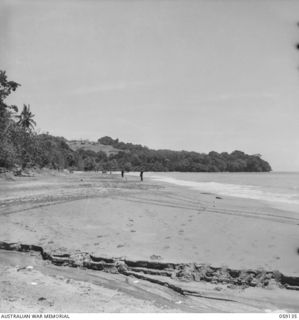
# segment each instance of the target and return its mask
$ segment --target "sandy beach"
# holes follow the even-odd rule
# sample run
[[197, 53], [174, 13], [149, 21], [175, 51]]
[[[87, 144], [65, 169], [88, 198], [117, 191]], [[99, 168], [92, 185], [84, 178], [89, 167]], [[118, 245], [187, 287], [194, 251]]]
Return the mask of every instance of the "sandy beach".
[[[278, 271], [286, 276], [299, 277], [298, 232], [299, 219], [294, 212], [277, 209], [258, 201], [219, 196], [146, 179], [142, 184], [137, 177], [127, 175], [124, 180], [117, 174], [87, 173], [53, 173], [0, 180], [0, 241], [7, 243], [16, 243], [36, 245], [51, 253], [72, 255], [86, 253], [96, 257], [178, 264], [204, 264], [223, 269]], [[219, 300], [210, 300], [191, 297], [182, 299], [181, 295], [168, 288], [134, 277], [64, 266], [58, 267], [44, 261], [35, 253], [16, 253], [1, 250], [0, 280], [5, 289], [1, 291], [1, 312], [43, 311], [90, 312], [217, 312], [260, 312], [280, 310], [298, 311], [298, 291], [279, 287], [276, 282], [266, 288], [233, 286], [228, 283], [212, 283], [167, 279], [181, 286], [212, 293], [214, 297], [238, 299], [238, 303]], [[21, 299], [17, 293], [23, 291], [27, 280], [28, 275], [40, 285], [29, 285], [29, 294]], [[77, 298], [69, 303], [58, 303], [59, 297], [68, 300], [67, 295], [76, 292]], [[50, 299], [46, 297], [45, 283], [52, 286]], [[25, 269], [16, 270], [29, 264], [35, 265], [33, 273]], [[53, 267], [61, 276], [54, 277]], [[144, 296], [135, 292], [143, 288]], [[16, 289], [14, 293], [10, 289], [13, 285]], [[158, 296], [153, 300], [154, 293]], [[4, 271], [9, 275], [4, 277]]]

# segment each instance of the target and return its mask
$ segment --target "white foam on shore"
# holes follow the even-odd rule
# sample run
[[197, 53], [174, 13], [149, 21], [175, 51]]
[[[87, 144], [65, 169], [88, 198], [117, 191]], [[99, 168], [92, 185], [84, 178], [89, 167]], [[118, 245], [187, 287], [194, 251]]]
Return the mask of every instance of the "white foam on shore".
[[191, 181], [176, 179], [175, 178], [156, 175], [151, 175], [150, 178], [154, 180], [172, 184], [175, 185], [183, 186], [203, 192], [207, 192], [215, 194], [230, 196], [235, 197], [275, 202], [286, 203], [295, 205], [299, 205], [299, 200], [296, 193], [292, 194], [272, 192], [266, 190], [261, 187], [246, 185], [228, 184], [216, 182], [201, 182]]

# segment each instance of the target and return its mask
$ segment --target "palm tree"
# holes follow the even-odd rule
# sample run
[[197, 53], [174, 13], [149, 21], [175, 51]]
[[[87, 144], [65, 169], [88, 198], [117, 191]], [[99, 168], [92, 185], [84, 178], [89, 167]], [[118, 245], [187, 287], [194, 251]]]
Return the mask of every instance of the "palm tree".
[[30, 105], [26, 106], [28, 105], [25, 104], [24, 103], [22, 113], [21, 111], [20, 115], [15, 116], [19, 119], [17, 123], [19, 125], [26, 130], [30, 130], [34, 128], [35, 125], [36, 127], [36, 122], [33, 120], [34, 114], [31, 113], [30, 109]]

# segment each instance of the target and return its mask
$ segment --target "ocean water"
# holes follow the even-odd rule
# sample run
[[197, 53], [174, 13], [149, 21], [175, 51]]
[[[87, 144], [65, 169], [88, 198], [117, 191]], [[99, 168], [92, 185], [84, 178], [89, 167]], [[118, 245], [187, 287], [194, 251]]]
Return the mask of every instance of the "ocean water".
[[299, 172], [281, 172], [259, 173], [192, 173], [170, 172], [165, 173], [145, 172], [144, 178], [148, 177], [155, 181], [159, 181], [197, 190], [201, 192], [208, 192], [221, 195], [265, 201], [279, 207], [295, 211], [299, 212]]

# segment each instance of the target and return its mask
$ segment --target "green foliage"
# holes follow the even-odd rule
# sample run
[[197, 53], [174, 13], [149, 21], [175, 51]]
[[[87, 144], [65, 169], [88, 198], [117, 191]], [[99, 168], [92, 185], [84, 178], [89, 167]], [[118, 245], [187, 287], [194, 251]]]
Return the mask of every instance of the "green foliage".
[[108, 157], [102, 152], [96, 153], [89, 150], [78, 150], [79, 156], [85, 163], [81, 168], [87, 170], [113, 170], [140, 171], [140, 170], [161, 172], [162, 171], [203, 172], [258, 172], [271, 171], [271, 168], [267, 161], [262, 160], [260, 155], [248, 155], [241, 151], [235, 151], [230, 154], [226, 152], [220, 153], [213, 151], [208, 154], [197, 153], [195, 152], [163, 150], [152, 150], [146, 147], [129, 143], [120, 142], [119, 139], [113, 139], [107, 136], [97, 140], [102, 144], [108, 145], [123, 150]]
[[[35, 165], [34, 151], [35, 141], [35, 137], [36, 135], [32, 129], [35, 124], [34, 120], [32, 119], [34, 115], [30, 111], [30, 107], [25, 105], [20, 115], [17, 114], [18, 108], [14, 105], [10, 105], [6, 104], [5, 99], [18, 88], [19, 84], [13, 81], [8, 81], [5, 71], [0, 71], [0, 167], [11, 168], [18, 166], [23, 168]], [[19, 118], [18, 122], [14, 121]]]
[[53, 169], [57, 169], [72, 168], [76, 167], [78, 161], [77, 161], [75, 152], [70, 149], [64, 138], [58, 137], [54, 137], [48, 134], [41, 134], [35, 136], [34, 153], [34, 164], [41, 168], [46, 167]]
[[33, 129], [35, 125], [36, 127], [36, 123], [33, 119], [34, 115], [31, 113], [30, 109], [30, 105], [27, 106], [25, 103], [23, 106], [23, 109], [20, 115], [17, 115], [16, 118], [19, 119], [17, 123], [20, 126], [26, 130], [29, 131]]
[[4, 101], [11, 93], [11, 92], [16, 90], [18, 86], [21, 86], [19, 84], [13, 81], [8, 81], [7, 79], [6, 72], [0, 70], [0, 118], [3, 118], [4, 111], [8, 112], [12, 110], [12, 111], [17, 112], [18, 110], [16, 106], [12, 105], [7, 105]]
[[213, 151], [208, 154], [197, 153], [195, 152], [163, 150], [152, 150], [140, 145], [135, 145], [131, 143], [127, 143], [121, 142], [117, 139], [113, 139], [109, 137], [104, 137], [98, 140], [99, 142], [108, 144], [110, 142], [113, 147], [124, 150], [114, 155], [110, 155], [108, 162], [114, 161], [114, 168], [117, 162], [118, 168], [130, 171], [146, 170], [147, 171], [171, 171], [194, 172], [223, 172], [227, 171], [232, 172], [258, 172], [271, 171], [270, 165], [265, 161], [261, 159], [260, 155], [248, 155], [241, 151], [235, 151], [230, 154], [226, 153], [218, 153]]
[[103, 137], [99, 139], [98, 138], [98, 142], [99, 142], [104, 145], [113, 145], [118, 142], [118, 139], [114, 140], [110, 137], [109, 136], [105, 136]]
[[5, 100], [12, 92], [16, 90], [19, 85], [13, 81], [8, 81], [5, 71], [0, 71], [0, 166], [9, 168], [13, 167], [16, 161], [16, 147], [14, 139], [14, 132], [16, 129], [15, 123], [13, 119], [14, 116], [18, 110], [16, 106], [6, 104]]

